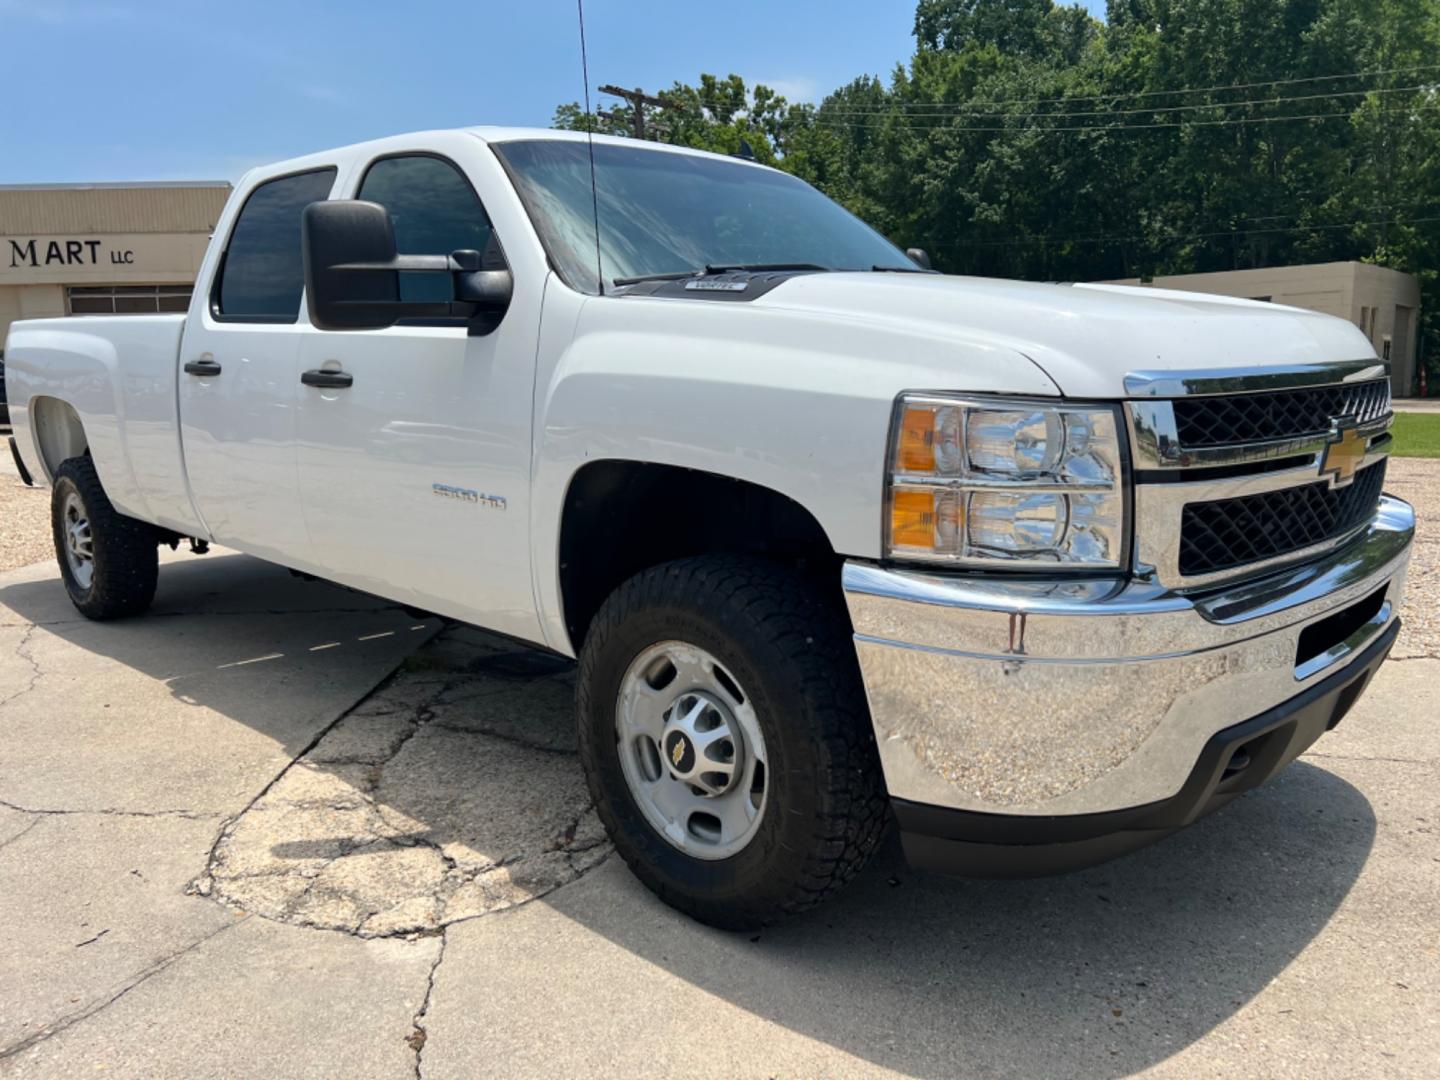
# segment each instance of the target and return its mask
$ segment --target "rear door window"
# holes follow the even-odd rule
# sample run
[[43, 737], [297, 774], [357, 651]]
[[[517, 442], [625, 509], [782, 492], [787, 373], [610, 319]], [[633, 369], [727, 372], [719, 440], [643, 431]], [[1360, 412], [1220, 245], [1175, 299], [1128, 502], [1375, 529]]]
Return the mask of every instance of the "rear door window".
[[231, 233], [214, 292], [214, 315], [221, 320], [290, 323], [297, 322], [304, 281], [301, 247], [301, 212], [311, 203], [328, 199], [337, 171], [332, 167], [286, 176], [262, 183], [249, 194]]

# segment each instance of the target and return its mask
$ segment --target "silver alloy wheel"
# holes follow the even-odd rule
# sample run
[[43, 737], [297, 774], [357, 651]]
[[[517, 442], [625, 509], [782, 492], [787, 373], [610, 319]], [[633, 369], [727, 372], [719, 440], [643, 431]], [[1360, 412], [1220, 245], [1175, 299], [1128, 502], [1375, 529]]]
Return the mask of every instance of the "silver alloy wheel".
[[72, 576], [78, 586], [87, 590], [91, 587], [94, 571], [93, 539], [87, 511], [78, 493], [72, 490], [66, 497], [62, 509], [62, 524], [66, 548], [65, 555]]
[[684, 642], [668, 641], [649, 646], [636, 657], [622, 679], [616, 710], [617, 746], [623, 773], [635, 802], [651, 825], [673, 846], [697, 858], [716, 861], [741, 852], [754, 836], [765, 811], [768, 788], [766, 749], [755, 711], [743, 689], [709, 652]]

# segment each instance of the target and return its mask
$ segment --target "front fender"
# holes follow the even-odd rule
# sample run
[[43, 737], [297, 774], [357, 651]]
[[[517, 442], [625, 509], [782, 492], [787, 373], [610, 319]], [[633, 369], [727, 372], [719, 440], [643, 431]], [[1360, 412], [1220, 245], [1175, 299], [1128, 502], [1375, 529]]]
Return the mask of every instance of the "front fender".
[[565, 288], [550, 288], [544, 322], [575, 327], [547, 364], [544, 335], [538, 380], [532, 534], [535, 539], [537, 597], [552, 648], [567, 645], [559, 586], [559, 528], [566, 492], [576, 471], [593, 460], [616, 459], [682, 467], [739, 479], [776, 491], [801, 505], [817, 520], [836, 553], [865, 559], [880, 556], [885, 458], [891, 414], [897, 394], [910, 389], [943, 389], [1054, 396], [1055, 386], [1023, 355], [992, 344], [938, 339], [931, 335], [742, 304], [624, 297], [577, 298]]

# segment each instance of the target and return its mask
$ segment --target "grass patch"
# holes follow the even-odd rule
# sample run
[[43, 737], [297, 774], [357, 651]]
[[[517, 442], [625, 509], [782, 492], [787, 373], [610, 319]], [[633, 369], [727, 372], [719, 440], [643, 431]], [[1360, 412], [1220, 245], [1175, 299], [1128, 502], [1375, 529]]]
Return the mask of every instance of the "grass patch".
[[1392, 456], [1407, 457], [1440, 458], [1440, 414], [1396, 413], [1391, 431], [1395, 441], [1391, 450]]

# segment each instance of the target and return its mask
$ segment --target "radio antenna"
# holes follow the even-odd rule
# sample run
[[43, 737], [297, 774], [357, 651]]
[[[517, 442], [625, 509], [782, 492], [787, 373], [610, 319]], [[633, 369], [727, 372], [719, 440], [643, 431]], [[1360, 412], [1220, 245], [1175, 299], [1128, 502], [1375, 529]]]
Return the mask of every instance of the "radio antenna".
[[601, 247], [596, 176], [593, 137], [595, 119], [591, 107], [583, 4], [583, 0], [577, 0], [584, 89], [587, 141], [592, 189], [592, 206], [595, 234], [597, 280], [600, 295], [604, 295], [605, 291], [601, 255]]

